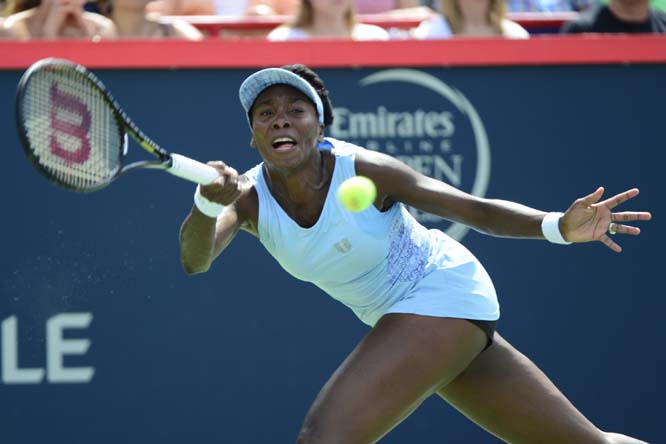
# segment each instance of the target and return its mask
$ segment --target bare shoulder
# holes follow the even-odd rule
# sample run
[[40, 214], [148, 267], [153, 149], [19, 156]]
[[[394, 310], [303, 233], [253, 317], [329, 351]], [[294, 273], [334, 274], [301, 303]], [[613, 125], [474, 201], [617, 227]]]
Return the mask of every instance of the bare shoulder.
[[369, 177], [376, 182], [384, 179], [389, 180], [397, 175], [408, 175], [417, 173], [401, 161], [390, 155], [381, 152], [365, 149], [356, 152], [355, 164], [356, 174]]
[[98, 35], [103, 38], [117, 38], [117, 31], [115, 25], [112, 20], [100, 14], [89, 12], [84, 12], [83, 17], [86, 22], [93, 26], [96, 35]]
[[296, 28], [289, 24], [284, 24], [270, 31], [266, 37], [267, 40], [272, 41], [285, 41], [297, 39], [302, 39], [307, 38], [307, 34], [304, 30], [300, 28]]
[[456, 221], [456, 214], [451, 213], [447, 210], [461, 205], [467, 205], [476, 199], [475, 198], [441, 181], [427, 176], [419, 172], [400, 160], [387, 154], [368, 150], [359, 150], [357, 154], [355, 165], [357, 174], [367, 176], [375, 182], [378, 199], [385, 204], [396, 201], [401, 202], [427, 212], [451, 219]]
[[27, 39], [31, 37], [28, 24], [29, 19], [34, 15], [35, 8], [13, 14], [5, 18], [3, 25], [3, 29], [6, 36], [16, 38]]
[[188, 40], [197, 41], [202, 40], [204, 36], [196, 27], [184, 20], [180, 19], [173, 19], [169, 23], [173, 28], [175, 37]]
[[29, 18], [33, 16], [35, 12], [35, 8], [22, 11], [10, 15], [5, 18], [3, 23], [4, 27], [14, 26], [18, 23], [25, 23]]
[[3, 24], [1, 22], [0, 25], [0, 39], [9, 39], [14, 38], [16, 37], [13, 32], [12, 32], [8, 29], [4, 28]]
[[388, 32], [383, 28], [379, 26], [370, 24], [362, 23], [357, 23], [352, 30], [352, 38], [355, 40], [390, 40], [390, 36]]
[[376, 184], [377, 194], [377, 207], [381, 209], [389, 207], [393, 202], [398, 201], [407, 203], [412, 199], [407, 190], [418, 190], [417, 184], [425, 178], [400, 160], [387, 154], [370, 150], [361, 150], [356, 153], [355, 164], [356, 174], [370, 178]]
[[386, 154], [381, 152], [368, 149], [363, 149], [357, 151], [355, 155], [355, 164], [358, 172], [359, 167], [362, 169], [375, 167], [391, 161], [393, 158]]

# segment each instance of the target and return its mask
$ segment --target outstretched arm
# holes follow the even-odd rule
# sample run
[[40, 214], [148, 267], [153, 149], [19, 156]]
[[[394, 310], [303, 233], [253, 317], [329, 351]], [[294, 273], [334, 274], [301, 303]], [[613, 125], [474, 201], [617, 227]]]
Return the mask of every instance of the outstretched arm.
[[[378, 152], [364, 151], [357, 155], [356, 164], [357, 174], [368, 176], [376, 183], [378, 194], [376, 205], [380, 207], [392, 201], [399, 201], [419, 209], [468, 226], [483, 233], [504, 237], [531, 238], [544, 239], [541, 224], [547, 213], [521, 204], [504, 200], [483, 198], [471, 195], [447, 184], [419, 173], [393, 157]], [[611, 209], [638, 194], [638, 190], [631, 190], [596, 204], [603, 193], [603, 188], [599, 188], [595, 193], [575, 201], [559, 222], [560, 231], [566, 240], [572, 242], [585, 242], [596, 240], [603, 242], [615, 251], [621, 251], [620, 247], [605, 234], [611, 219]], [[651, 216], [645, 212], [612, 213], [613, 221], [649, 220]], [[626, 234], [638, 234], [638, 229], [624, 225], [618, 225], [615, 232]]]
[[356, 174], [369, 176], [376, 184], [379, 207], [398, 201], [423, 211], [440, 216], [451, 221], [461, 223], [483, 233], [503, 237], [532, 238], [543, 238], [541, 230], [541, 221], [546, 213], [514, 202], [495, 199], [487, 199], [469, 194], [443, 182], [421, 174], [402, 162], [388, 155], [371, 151], [364, 151], [357, 154], [356, 161]]

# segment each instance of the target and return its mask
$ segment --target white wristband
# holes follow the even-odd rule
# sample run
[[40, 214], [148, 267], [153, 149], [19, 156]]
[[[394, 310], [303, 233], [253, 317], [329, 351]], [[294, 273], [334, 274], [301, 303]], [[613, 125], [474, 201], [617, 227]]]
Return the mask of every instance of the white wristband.
[[194, 197], [194, 203], [198, 210], [205, 215], [212, 218], [216, 218], [221, 214], [225, 207], [224, 205], [214, 202], [210, 201], [200, 193], [200, 185], [198, 185], [195, 192]]
[[559, 229], [559, 221], [564, 213], [558, 212], [551, 212], [547, 213], [542, 222], [541, 226], [543, 235], [549, 242], [558, 244], [562, 244], [567, 245], [572, 243], [567, 241], [563, 237]]

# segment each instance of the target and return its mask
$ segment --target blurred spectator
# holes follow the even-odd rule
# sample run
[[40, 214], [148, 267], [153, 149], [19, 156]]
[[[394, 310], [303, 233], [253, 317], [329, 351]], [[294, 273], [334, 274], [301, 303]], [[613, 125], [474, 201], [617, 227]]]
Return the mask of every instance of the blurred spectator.
[[135, 38], [139, 39], [148, 38], [175, 38], [191, 40], [199, 40], [203, 39], [203, 34], [192, 25], [181, 19], [171, 18], [162, 18], [160, 15], [146, 12], [146, 6], [149, 0], [111, 0], [105, 14], [112, 19], [117, 29], [118, 37], [123, 38]]
[[[404, 20], [423, 21], [433, 16], [435, 12], [430, 6], [426, 5], [420, 0], [354, 0], [355, 8], [356, 13], [361, 14], [380, 15], [387, 20]], [[387, 28], [390, 39], [407, 39], [411, 38], [410, 31], [396, 26]]]
[[389, 40], [389, 33], [381, 27], [357, 22], [352, 0], [302, 0], [301, 6], [293, 22], [281, 26], [273, 30], [268, 34], [267, 39], [274, 41], [299, 40], [313, 38], [350, 38], [354, 40]]
[[666, 13], [653, 9], [650, 5], [649, 0], [610, 0], [607, 5], [601, 5], [581, 15], [578, 19], [565, 23], [561, 29], [561, 33], [666, 33]]
[[293, 15], [299, 6], [299, 0], [152, 0], [147, 7], [147, 12], [154, 13], [158, 13], [162, 15], [203, 15], [248, 16], [287, 15]]
[[360, 14], [375, 14], [384, 13], [392, 10], [410, 8], [421, 6], [419, 0], [355, 0], [354, 2], [356, 6], [356, 12]]
[[215, 15], [215, 0], [152, 0], [146, 6], [146, 13], [164, 15]]
[[439, 1], [437, 0], [419, 0], [419, 4], [430, 9], [435, 11], [439, 10]]
[[257, 15], [261, 16], [266, 15], [293, 15], [297, 14], [300, 4], [300, 0], [248, 0], [249, 6], [245, 11], [245, 15]]
[[557, 12], [582, 11], [590, 8], [598, 4], [600, 0], [506, 0], [507, 6], [509, 12]]
[[413, 37], [419, 39], [433, 39], [448, 38], [454, 36], [500, 36], [508, 38], [529, 38], [529, 33], [520, 25], [506, 18], [506, 8], [504, 0], [440, 0], [440, 9], [441, 13], [423, 21], [419, 25], [413, 32]]
[[15, 37], [9, 30], [4, 28], [4, 19], [0, 17], [0, 40], [5, 39], [10, 39]]
[[[435, 12], [430, 6], [426, 5], [420, 0], [354, 0], [357, 14], [373, 14], [383, 16], [390, 20], [392, 19], [399, 20], [401, 19], [422, 21], [433, 16]], [[404, 39], [411, 37], [407, 30], [396, 27], [387, 29], [391, 38]]]
[[250, 0], [214, 0], [214, 11], [216, 15], [239, 17], [245, 15], [246, 11], [250, 8]]
[[19, 39], [54, 39], [65, 38], [98, 40], [104, 38], [115, 38], [117, 34], [115, 26], [111, 20], [101, 15], [84, 11], [83, 6], [84, 0], [10, 0], [7, 5], [6, 14], [10, 15], [5, 19], [4, 27]]

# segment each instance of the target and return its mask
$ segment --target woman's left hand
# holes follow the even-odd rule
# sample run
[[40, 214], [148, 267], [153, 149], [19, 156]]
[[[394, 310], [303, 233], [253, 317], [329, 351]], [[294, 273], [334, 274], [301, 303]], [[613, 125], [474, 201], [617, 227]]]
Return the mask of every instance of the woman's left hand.
[[650, 220], [652, 215], [648, 212], [611, 212], [615, 207], [638, 195], [639, 189], [631, 189], [599, 202], [604, 192], [604, 187], [599, 187], [595, 192], [585, 197], [578, 199], [569, 207], [560, 221], [560, 229], [563, 236], [568, 242], [587, 242], [597, 240], [603, 243], [612, 250], [619, 253], [623, 249], [610, 237], [614, 234], [621, 234], [638, 235], [641, 231], [637, 227], [625, 225], [624, 222], [644, 220]]

